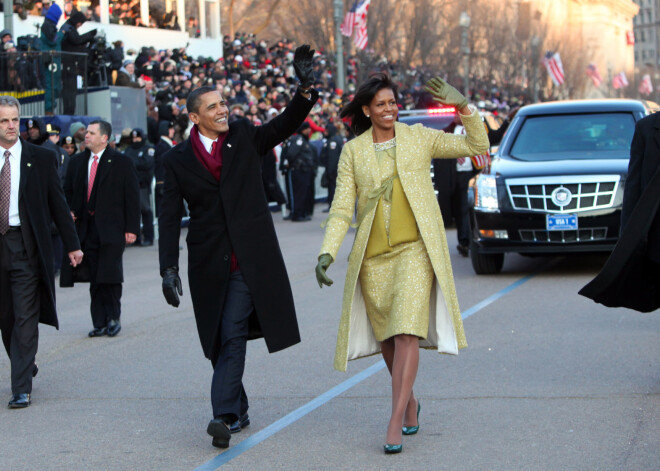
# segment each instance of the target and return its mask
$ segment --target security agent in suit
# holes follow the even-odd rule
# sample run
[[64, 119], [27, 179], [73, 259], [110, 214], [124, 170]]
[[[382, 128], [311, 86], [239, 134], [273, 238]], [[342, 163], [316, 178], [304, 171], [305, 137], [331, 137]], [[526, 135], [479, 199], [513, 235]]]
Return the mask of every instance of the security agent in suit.
[[70, 263], [75, 266], [81, 262], [83, 255], [59, 180], [55, 156], [52, 152], [19, 139], [19, 119], [20, 105], [16, 98], [9, 96], [0, 96], [0, 300], [0, 327], [3, 343], [10, 359], [11, 369], [12, 396], [8, 408], [26, 408], [31, 404], [32, 379], [38, 371], [35, 360], [38, 344], [38, 322], [59, 328], [55, 307], [55, 298], [51, 236], [51, 220], [57, 226], [67, 251]]
[[[136, 241], [140, 223], [139, 188], [136, 170], [130, 158], [108, 146], [108, 140], [112, 135], [111, 124], [104, 121], [95, 120], [88, 125], [85, 137], [85, 151], [72, 156], [64, 183], [64, 190], [88, 262], [90, 278], [91, 314], [94, 329], [89, 332], [90, 337], [117, 335], [121, 328], [120, 322], [123, 273], [122, 258], [125, 246]], [[66, 278], [63, 266], [60, 282]]]
[[300, 338], [291, 288], [263, 188], [260, 156], [290, 136], [303, 121], [318, 98], [318, 93], [311, 88], [313, 81], [312, 59], [314, 51], [305, 45], [295, 50], [293, 65], [301, 84], [299, 90], [281, 115], [261, 126], [255, 126], [248, 120], [242, 118], [228, 124], [229, 109], [222, 95], [214, 87], [199, 87], [188, 96], [187, 104], [190, 118], [194, 124], [189, 139], [170, 150], [163, 158], [165, 177], [163, 202], [159, 219], [159, 252], [164, 295], [168, 303], [177, 308], [182, 291], [178, 270], [179, 242], [183, 199], [187, 201], [190, 212], [190, 224], [187, 237], [189, 286], [200, 339], [206, 357], [210, 359], [214, 369], [211, 391], [213, 417], [206, 430], [213, 438], [213, 446], [227, 448], [232, 433], [249, 424], [247, 395], [242, 383], [247, 340], [263, 337], [270, 353], [287, 348], [299, 342]]
[[153, 245], [154, 237], [154, 229], [153, 212], [151, 208], [151, 187], [154, 176], [155, 162], [155, 149], [146, 139], [145, 133], [141, 128], [136, 128], [131, 131], [132, 144], [125, 149], [124, 154], [132, 159], [137, 172], [140, 190], [140, 208], [142, 223], [142, 233], [141, 246], [149, 246]]

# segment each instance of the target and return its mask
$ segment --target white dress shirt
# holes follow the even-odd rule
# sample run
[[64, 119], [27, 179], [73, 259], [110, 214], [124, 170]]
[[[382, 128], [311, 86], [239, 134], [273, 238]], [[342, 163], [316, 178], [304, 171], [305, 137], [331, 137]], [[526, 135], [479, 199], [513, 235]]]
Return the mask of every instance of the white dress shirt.
[[20, 139], [18, 139], [16, 143], [9, 149], [0, 146], [0, 172], [4, 166], [4, 153], [7, 149], [11, 153], [9, 159], [11, 171], [11, 184], [9, 210], [9, 214], [8, 221], [10, 226], [20, 226], [19, 205], [18, 206], [19, 196], [20, 174], [20, 167], [22, 147]]
[[[90, 157], [88, 160], [88, 173], [87, 180], [89, 183], [89, 178], [92, 164], [94, 160], [92, 156], [96, 155], [98, 156], [98, 160], [97, 165], [99, 165], [101, 160], [101, 158], [105, 150], [105, 147], [104, 149], [100, 151], [101, 152], [94, 154], [96, 153], [91, 152], [91, 148], [90, 151]], [[97, 168], [97, 173], [98, 171], [98, 166]]]
[[200, 133], [199, 134], [200, 140], [205, 148], [210, 155], [211, 153], [211, 149], [213, 142], [217, 142], [217, 138], [214, 140], [209, 138]]

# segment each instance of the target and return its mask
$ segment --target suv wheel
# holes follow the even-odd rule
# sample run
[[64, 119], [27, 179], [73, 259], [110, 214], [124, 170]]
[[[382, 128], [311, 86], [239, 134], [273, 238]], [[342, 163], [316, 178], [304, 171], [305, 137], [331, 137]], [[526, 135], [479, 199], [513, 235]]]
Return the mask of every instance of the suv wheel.
[[504, 257], [504, 253], [488, 254], [479, 253], [479, 246], [472, 241], [470, 243], [470, 255], [473, 268], [476, 274], [482, 275], [487, 274], [496, 274], [500, 272], [503, 266]]

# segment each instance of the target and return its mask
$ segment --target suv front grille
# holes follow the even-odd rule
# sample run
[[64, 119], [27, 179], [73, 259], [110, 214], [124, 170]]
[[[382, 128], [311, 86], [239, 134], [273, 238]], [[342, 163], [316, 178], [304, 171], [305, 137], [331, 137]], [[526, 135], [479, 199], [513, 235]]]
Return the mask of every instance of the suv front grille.
[[519, 178], [506, 179], [506, 184], [511, 204], [514, 209], [541, 212], [564, 213], [573, 213], [597, 209], [607, 208], [613, 205], [620, 179], [619, 175], [581, 175], [577, 176]]
[[607, 227], [590, 228], [574, 230], [552, 231], [545, 230], [523, 229], [519, 230], [519, 234], [522, 241], [529, 242], [560, 243], [586, 242], [597, 241], [606, 239], [607, 233]]

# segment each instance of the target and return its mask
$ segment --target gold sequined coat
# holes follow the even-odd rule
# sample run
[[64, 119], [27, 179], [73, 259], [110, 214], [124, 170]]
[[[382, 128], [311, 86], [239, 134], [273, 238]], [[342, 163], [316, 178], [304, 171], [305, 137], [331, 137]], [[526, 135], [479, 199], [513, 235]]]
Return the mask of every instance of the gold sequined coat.
[[[428, 337], [420, 342], [420, 347], [437, 349], [441, 353], [457, 354], [458, 350], [467, 346], [455, 288], [444, 226], [430, 175], [431, 158], [456, 158], [484, 154], [489, 146], [486, 132], [478, 112], [474, 111], [470, 116], [461, 116], [467, 135], [455, 135], [425, 127], [419, 124], [410, 126], [397, 122], [395, 126], [396, 144], [396, 164], [401, 183], [411, 207], [434, 270], [435, 278], [431, 294]], [[373, 203], [366, 214], [369, 193], [381, 185], [372, 137], [370, 129], [345, 145], [340, 158], [336, 191], [328, 218], [325, 235], [320, 254], [327, 253], [335, 259], [353, 217], [357, 197], [357, 221], [360, 221], [349, 257], [334, 364], [337, 370], [346, 371], [348, 361], [380, 352], [380, 344], [375, 338], [368, 319], [358, 278], [376, 209]]]

